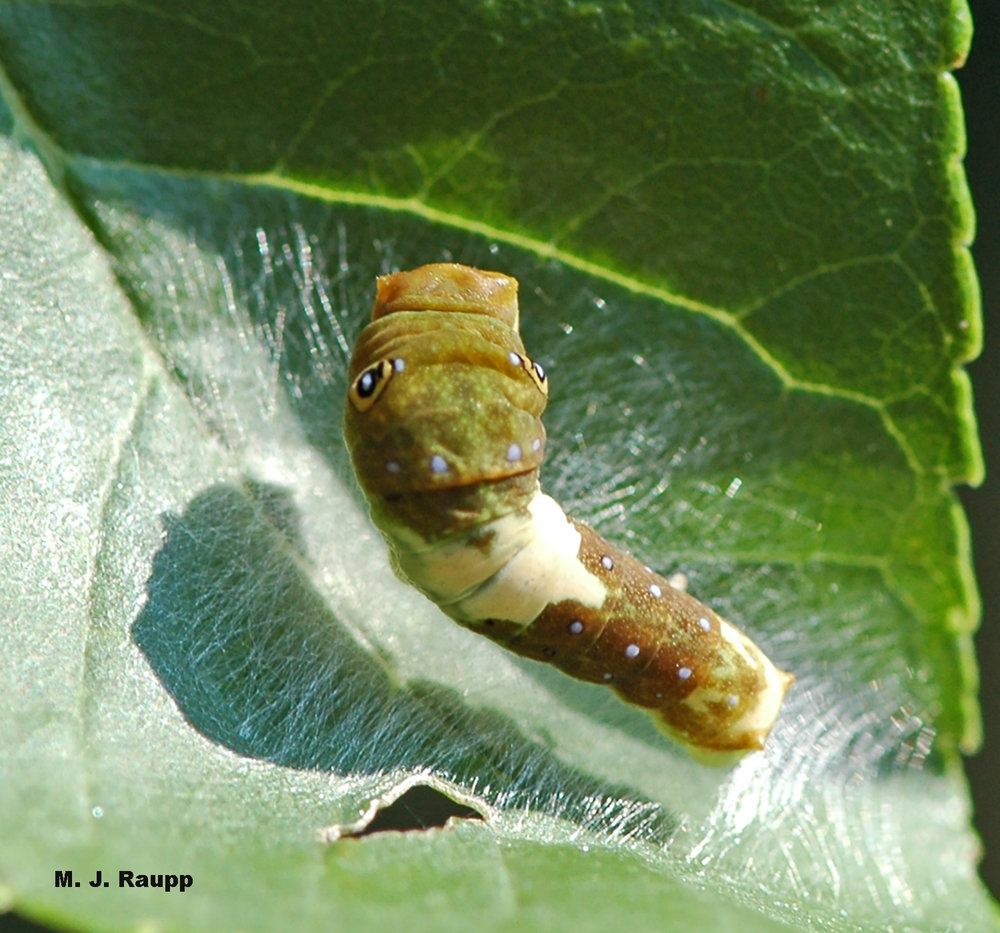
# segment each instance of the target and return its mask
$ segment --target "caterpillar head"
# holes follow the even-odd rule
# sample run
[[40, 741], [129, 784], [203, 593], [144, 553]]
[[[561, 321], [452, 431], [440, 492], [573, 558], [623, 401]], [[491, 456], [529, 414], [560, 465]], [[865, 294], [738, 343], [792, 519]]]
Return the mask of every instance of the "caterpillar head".
[[444, 263], [379, 277], [372, 321], [358, 339], [349, 367], [349, 387], [345, 418], [345, 437], [360, 483], [368, 496], [391, 497], [406, 493], [450, 489], [536, 472], [544, 456], [545, 433], [539, 418], [546, 404], [548, 387], [544, 370], [528, 358], [518, 332], [517, 281], [510, 276]]

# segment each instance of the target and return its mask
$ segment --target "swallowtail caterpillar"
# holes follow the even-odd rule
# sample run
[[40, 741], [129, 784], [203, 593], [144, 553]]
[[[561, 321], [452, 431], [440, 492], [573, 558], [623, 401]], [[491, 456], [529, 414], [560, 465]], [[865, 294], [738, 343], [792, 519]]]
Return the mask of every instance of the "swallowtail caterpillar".
[[350, 362], [344, 436], [374, 521], [387, 540], [396, 573], [435, 602], [451, 618], [519, 654], [553, 664], [575, 678], [608, 685], [627, 701], [648, 710], [662, 730], [707, 763], [725, 764], [744, 753], [762, 748], [793, 677], [777, 668], [752, 641], [674, 582], [654, 573], [583, 524], [568, 518], [559, 504], [540, 491], [538, 476], [547, 437], [540, 418], [547, 401], [548, 383], [544, 369], [527, 356], [518, 331], [517, 280], [456, 264], [434, 264], [378, 278], [372, 322], [362, 331]]

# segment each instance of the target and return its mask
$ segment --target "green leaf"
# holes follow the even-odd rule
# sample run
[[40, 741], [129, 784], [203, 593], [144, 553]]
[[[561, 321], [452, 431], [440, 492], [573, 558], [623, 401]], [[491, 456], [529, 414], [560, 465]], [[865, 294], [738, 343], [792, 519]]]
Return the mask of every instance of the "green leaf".
[[[958, 751], [979, 741], [971, 634], [979, 615], [964, 521], [951, 488], [982, 471], [963, 363], [978, 351], [980, 335], [958, 94], [950, 74], [969, 46], [968, 14], [959, 0], [809, 4], [788, 0], [595, 5], [551, 2], [418, 4], [0, 4], [0, 321], [0, 902], [53, 924], [89, 930], [453, 929], [540, 930], [1000, 930], [997, 910], [974, 877], [975, 848]], [[767, 749], [728, 771], [705, 770], [663, 739], [640, 711], [463, 631], [394, 577], [349, 469], [340, 426], [349, 348], [368, 317], [375, 273], [450, 257], [518, 276], [525, 343], [552, 375], [544, 485], [572, 511], [661, 571], [686, 571], [693, 591], [749, 633], [798, 678]], [[428, 785], [481, 814], [438, 829], [363, 835], [373, 816]], [[119, 887], [119, 870], [192, 876], [185, 893]], [[55, 871], [72, 870], [80, 888], [55, 888]]]

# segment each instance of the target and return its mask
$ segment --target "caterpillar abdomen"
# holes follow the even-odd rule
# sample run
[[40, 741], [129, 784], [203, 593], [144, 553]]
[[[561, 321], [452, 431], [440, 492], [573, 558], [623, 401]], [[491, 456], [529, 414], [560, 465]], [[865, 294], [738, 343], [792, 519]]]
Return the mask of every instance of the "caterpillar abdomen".
[[360, 338], [351, 362], [345, 434], [358, 477], [371, 505], [373, 518], [389, 543], [397, 572], [440, 605], [450, 617], [525, 656], [552, 663], [576, 678], [609, 685], [626, 700], [648, 710], [663, 730], [704, 759], [732, 756], [763, 747], [793, 677], [779, 670], [753, 642], [699, 601], [613, 546], [584, 524], [569, 520], [559, 505], [540, 491], [537, 478], [546, 440], [540, 419], [548, 395], [545, 372], [527, 357], [517, 332], [516, 280], [447, 263], [380, 278], [373, 321]]
[[571, 599], [548, 604], [530, 626], [497, 639], [517, 653], [554, 664], [572, 676], [611, 687], [626, 700], [651, 712], [661, 729], [685, 745], [702, 753], [726, 755], [762, 749], [792, 678], [779, 670], [753, 642], [704, 604], [609, 543], [582, 522], [572, 522], [582, 537], [578, 561], [607, 588], [604, 600], [596, 607]]

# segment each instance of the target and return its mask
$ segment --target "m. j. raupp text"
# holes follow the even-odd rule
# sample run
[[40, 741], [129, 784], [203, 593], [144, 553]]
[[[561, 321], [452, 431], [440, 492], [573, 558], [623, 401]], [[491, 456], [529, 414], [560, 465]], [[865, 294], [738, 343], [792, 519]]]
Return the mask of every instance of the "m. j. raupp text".
[[[148, 874], [135, 872], [130, 870], [118, 870], [117, 875], [117, 888], [156, 888], [168, 892], [174, 891], [183, 893], [193, 885], [193, 876], [188, 874], [152, 873]], [[54, 882], [56, 888], [66, 888], [81, 887], [81, 882], [73, 880], [73, 870], [56, 870]], [[94, 878], [84, 883], [91, 888], [106, 888], [112, 886], [113, 881], [104, 879], [102, 870], [97, 870]]]

